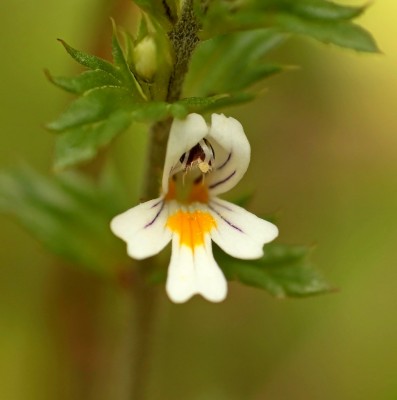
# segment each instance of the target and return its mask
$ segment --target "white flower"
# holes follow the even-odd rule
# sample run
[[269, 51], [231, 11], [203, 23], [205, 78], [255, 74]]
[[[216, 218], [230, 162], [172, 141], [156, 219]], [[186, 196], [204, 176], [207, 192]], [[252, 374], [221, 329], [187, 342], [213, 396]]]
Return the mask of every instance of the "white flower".
[[233, 188], [246, 172], [250, 159], [250, 146], [240, 123], [235, 119], [216, 114], [212, 115], [211, 125], [208, 127], [203, 117], [197, 114], [189, 114], [185, 120], [174, 120], [170, 132], [162, 181], [162, 193], [160, 197], [141, 204], [115, 217], [111, 222], [111, 231], [127, 243], [127, 253], [135, 259], [143, 259], [157, 254], [172, 240], [172, 254], [168, 272], [166, 290], [171, 300], [177, 303], [185, 302], [195, 294], [200, 294], [209, 301], [218, 302], [223, 300], [227, 293], [227, 282], [212, 254], [211, 239], [224, 251], [234, 257], [242, 259], [255, 259], [263, 256], [263, 245], [277, 238], [278, 230], [275, 225], [259, 218], [240, 207], [215, 197]]

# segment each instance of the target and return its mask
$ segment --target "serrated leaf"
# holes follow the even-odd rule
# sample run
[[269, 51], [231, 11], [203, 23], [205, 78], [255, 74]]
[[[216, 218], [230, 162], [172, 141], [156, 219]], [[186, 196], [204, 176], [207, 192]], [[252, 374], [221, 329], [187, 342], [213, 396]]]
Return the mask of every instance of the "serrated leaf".
[[95, 70], [99, 69], [108, 73], [117, 79], [121, 84], [122, 80], [122, 77], [120, 73], [114, 65], [103, 59], [83, 52], [73, 48], [64, 41], [60, 39], [58, 39], [62, 44], [65, 48], [67, 52], [71, 55], [73, 59], [82, 65], [90, 69]]
[[343, 21], [335, 21], [333, 22], [304, 19], [288, 14], [279, 14], [277, 17], [277, 21], [280, 28], [292, 33], [306, 35], [325, 43], [331, 43], [343, 47], [365, 52], [378, 52], [379, 50], [376, 43], [371, 35], [364, 29], [359, 26], [349, 22]]
[[120, 44], [119, 40], [117, 36], [117, 29], [115, 24], [112, 19], [113, 32], [112, 39], [112, 54], [114, 63], [120, 72], [123, 78], [125, 86], [130, 89], [133, 97], [137, 98], [146, 99], [140, 86], [135, 77], [130, 69], [123, 51]]
[[271, 294], [277, 297], [299, 297], [325, 293], [332, 290], [330, 286], [324, 279], [319, 272], [312, 267], [309, 260], [310, 248], [303, 246], [293, 246], [278, 244], [269, 244], [265, 246], [265, 254], [260, 260], [239, 260], [226, 255], [218, 250], [216, 256], [218, 262], [228, 279], [237, 280], [245, 284], [266, 290]]
[[205, 39], [226, 33], [262, 28], [271, 28], [289, 33], [306, 35], [326, 43], [332, 43], [339, 46], [366, 52], [378, 52], [376, 43], [371, 34], [364, 29], [352, 23], [351, 20], [362, 14], [367, 7], [356, 7], [339, 5], [335, 3], [323, 0], [285, 0], [281, 1], [269, 0], [259, 0], [245, 3], [244, 1], [240, 3], [226, 2], [222, 0], [214, 0], [206, 14], [202, 15], [203, 30], [201, 36]]
[[71, 129], [59, 136], [56, 141], [55, 152], [55, 169], [62, 169], [83, 162], [88, 161], [95, 157], [100, 150], [106, 146], [118, 135], [126, 130], [130, 125], [132, 121], [131, 113], [120, 111], [109, 115], [106, 119], [94, 124], [89, 124]]
[[28, 167], [0, 172], [0, 211], [13, 216], [36, 238], [51, 252], [70, 262], [100, 274], [110, 275], [114, 274], [114, 266], [124, 262], [119, 242], [111, 233], [109, 227], [109, 221], [123, 206], [124, 202], [117, 191], [113, 192], [112, 188], [97, 186], [90, 181], [74, 174], [63, 175], [52, 179], [43, 177]]
[[265, 64], [262, 60], [268, 52], [279, 45], [284, 41], [285, 35], [270, 29], [260, 29], [246, 32], [241, 32], [217, 37], [200, 44], [194, 53], [185, 85], [185, 93], [194, 96], [207, 96], [222, 93], [236, 92], [247, 88], [256, 82], [282, 70], [281, 66]]
[[120, 87], [112, 87], [107, 87], [96, 88], [89, 91], [73, 102], [65, 112], [60, 115], [58, 119], [52, 122], [47, 125], [48, 129], [56, 131], [62, 131], [89, 124], [97, 123], [106, 119], [115, 112], [132, 110], [134, 102], [127, 89]]
[[57, 77], [53, 76], [46, 70], [46, 74], [49, 80], [54, 84], [63, 89], [72, 93], [82, 94], [89, 90], [99, 87], [108, 86], [120, 86], [120, 82], [113, 76], [106, 72], [101, 70], [90, 70], [85, 72], [75, 77]]

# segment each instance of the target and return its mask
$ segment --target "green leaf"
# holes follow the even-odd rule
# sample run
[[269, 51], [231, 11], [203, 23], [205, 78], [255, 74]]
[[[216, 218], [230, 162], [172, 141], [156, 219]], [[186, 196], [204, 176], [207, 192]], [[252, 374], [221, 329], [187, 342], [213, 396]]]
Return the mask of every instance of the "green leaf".
[[132, 112], [132, 117], [134, 121], [141, 122], [153, 122], [161, 120], [167, 118], [170, 114], [170, 103], [153, 101], [151, 102], [143, 103], [135, 106]]
[[265, 254], [260, 260], [241, 260], [230, 257], [216, 250], [216, 257], [227, 278], [231, 280], [237, 280], [247, 285], [259, 288], [264, 289], [276, 297], [300, 297], [330, 292], [332, 289], [319, 272], [312, 267], [308, 259], [310, 252], [310, 248], [303, 246], [294, 246], [278, 244], [270, 244], [265, 246]]
[[194, 112], [204, 114], [204, 113], [213, 112], [228, 107], [244, 103], [252, 100], [255, 96], [254, 94], [241, 92], [240, 93], [224, 94], [207, 97], [195, 97], [185, 98], [171, 105], [171, 112], [174, 117], [183, 118], [189, 113]]
[[0, 172], [0, 211], [4, 213], [15, 217], [23, 226], [51, 252], [67, 261], [97, 273], [109, 276], [116, 272], [115, 266], [128, 262], [124, 257], [120, 242], [110, 232], [109, 223], [110, 219], [125, 207], [124, 201], [119, 192], [108, 185], [95, 185], [90, 181], [75, 174], [66, 174], [50, 179], [42, 176], [28, 167], [24, 167], [13, 170]]
[[146, 99], [139, 84], [135, 78], [128, 64], [125, 56], [117, 36], [117, 29], [113, 19], [112, 21], [113, 30], [112, 41], [112, 54], [114, 63], [122, 75], [125, 87], [130, 89], [132, 94], [135, 98], [139, 98]]
[[320, 21], [300, 18], [289, 14], [279, 14], [276, 19], [280, 28], [288, 32], [305, 35], [326, 43], [331, 43], [340, 46], [364, 52], [378, 52], [379, 50], [376, 43], [371, 35], [365, 30], [359, 26], [349, 22], [343, 21], [336, 21], [332, 22], [326, 21]]
[[367, 7], [356, 7], [339, 5], [335, 3], [323, 0], [285, 0], [281, 1], [271, 0], [263, 0], [235, 2], [229, 2], [222, 0], [214, 0], [210, 5], [207, 13], [201, 15], [203, 28], [201, 36], [205, 39], [226, 33], [263, 28], [272, 28], [282, 32], [305, 35], [326, 43], [332, 43], [339, 46], [366, 52], [375, 52], [379, 51], [374, 39], [366, 30], [350, 22], [363, 13]]
[[177, 20], [179, 11], [179, 1], [173, 0], [134, 0], [135, 4], [160, 23], [163, 28], [169, 31], [174, 23], [175, 24]]
[[358, 17], [365, 11], [366, 7], [362, 6], [357, 7], [341, 5], [329, 1], [317, 0], [307, 0], [303, 1], [289, 0], [289, 8], [292, 13], [307, 18], [327, 20], [349, 20]]
[[118, 80], [121, 84], [123, 78], [117, 68], [112, 64], [105, 60], [95, 56], [83, 52], [75, 49], [68, 45], [67, 43], [60, 39], [58, 39], [62, 44], [75, 61], [88, 68], [94, 70], [98, 69], [108, 73]]
[[263, 79], [282, 70], [281, 66], [265, 64], [263, 60], [267, 53], [285, 41], [285, 35], [270, 29], [260, 29], [251, 31], [219, 36], [200, 44], [194, 53], [185, 85], [185, 92], [190, 95], [197, 96], [207, 96], [222, 93], [228, 93], [242, 90]]
[[85, 72], [75, 77], [55, 77], [51, 75], [48, 71], [45, 71], [47, 77], [52, 83], [65, 90], [74, 93], [79, 94], [83, 94], [87, 91], [98, 87], [109, 86], [120, 86], [120, 82], [113, 76], [106, 72], [101, 70], [90, 70]]
[[130, 67], [130, 69], [134, 62], [133, 55], [135, 44], [135, 40], [133, 36], [128, 32], [124, 30], [120, 33], [123, 35], [123, 40], [125, 44], [125, 59], [127, 63]]
[[118, 38], [116, 26], [112, 20], [113, 27], [112, 50], [114, 65], [100, 58], [86, 54], [73, 48], [61, 40], [65, 48], [72, 57], [81, 64], [91, 69], [75, 77], [53, 77], [47, 71], [47, 75], [51, 82], [68, 91], [81, 95], [57, 119], [47, 125], [48, 129], [62, 133], [56, 143], [56, 167], [61, 168], [89, 160], [95, 156], [99, 150], [109, 144], [115, 136], [127, 129], [132, 121], [142, 119], [143, 109], [148, 113], [149, 106], [145, 103], [146, 97], [129, 66]]
[[56, 131], [62, 131], [73, 128], [103, 121], [109, 117], [115, 112], [131, 110], [135, 104], [127, 89], [120, 87], [105, 87], [95, 88], [87, 92], [82, 96], [73, 102], [65, 112], [59, 116], [57, 120], [52, 122], [47, 125], [48, 129]]
[[98, 123], [93, 124], [89, 124], [71, 129], [59, 136], [56, 141], [55, 152], [55, 168], [59, 170], [83, 162], [88, 161], [94, 158], [100, 150], [110, 144], [113, 139], [119, 134], [125, 131], [130, 125], [132, 121], [132, 117], [130, 113], [120, 111], [112, 114]]

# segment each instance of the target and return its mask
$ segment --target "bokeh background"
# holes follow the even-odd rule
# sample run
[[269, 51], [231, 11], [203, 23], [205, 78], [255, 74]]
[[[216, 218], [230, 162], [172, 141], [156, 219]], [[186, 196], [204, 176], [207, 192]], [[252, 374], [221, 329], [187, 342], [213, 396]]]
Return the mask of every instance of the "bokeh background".
[[[242, 122], [253, 145], [253, 158], [247, 177], [233, 195], [253, 190], [256, 194], [250, 208], [257, 213], [276, 213], [282, 242], [316, 244], [313, 260], [339, 291], [333, 294], [304, 299], [276, 300], [264, 292], [233, 283], [225, 304], [214, 305], [197, 298], [184, 305], [172, 305], [161, 290], [157, 322], [154, 333], [152, 370], [150, 376], [150, 400], [184, 399], [199, 400], [218, 400], [397, 399], [397, 246], [397, 3], [393, 0], [376, 0], [359, 22], [372, 32], [384, 53], [380, 55], [367, 55], [318, 44], [310, 40], [294, 39], [272, 55], [271, 59], [302, 67], [268, 80], [266, 94], [253, 104], [227, 111]], [[6, 400], [109, 400], [128, 399], [131, 327], [131, 299], [127, 292], [114, 283], [55, 260], [11, 218], [1, 217], [0, 250], [0, 398]], [[26, 163], [47, 174], [51, 171], [53, 138], [42, 126], [61, 111], [72, 98], [48, 84], [42, 71], [46, 67], [56, 74], [70, 74], [79, 70], [54, 39], [61, 37], [75, 47], [104, 56], [109, 53], [111, 15], [124, 27], [134, 23], [134, 8], [128, 1], [118, 4], [109, 0], [71, 0], [67, 2], [14, 0], [0, 2], [1, 93], [0, 119], [1, 123], [0, 168]], [[145, 133], [124, 134], [115, 145], [119, 168], [125, 180], [138, 174], [142, 166]]]

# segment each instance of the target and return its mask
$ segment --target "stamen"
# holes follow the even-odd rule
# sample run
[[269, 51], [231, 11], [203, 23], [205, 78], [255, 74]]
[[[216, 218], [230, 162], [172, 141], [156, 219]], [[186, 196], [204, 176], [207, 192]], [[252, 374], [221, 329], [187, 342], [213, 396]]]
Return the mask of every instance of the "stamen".
[[203, 174], [205, 174], [209, 172], [212, 168], [210, 164], [204, 161], [198, 163], [198, 167]]
[[194, 147], [180, 157], [181, 168], [185, 173], [190, 170], [196, 167], [200, 170], [202, 174], [206, 174], [212, 170], [212, 163], [215, 158], [215, 153], [213, 148], [209, 142], [204, 138], [197, 143]]

